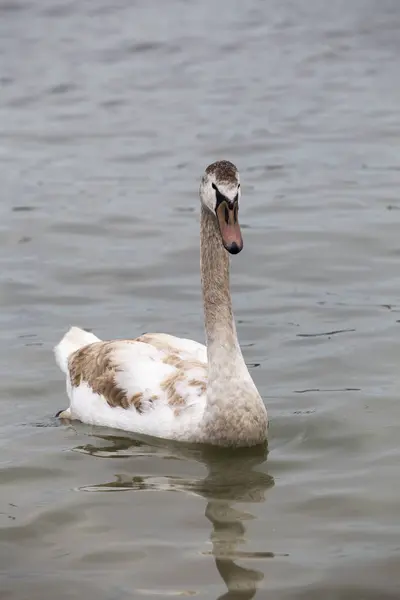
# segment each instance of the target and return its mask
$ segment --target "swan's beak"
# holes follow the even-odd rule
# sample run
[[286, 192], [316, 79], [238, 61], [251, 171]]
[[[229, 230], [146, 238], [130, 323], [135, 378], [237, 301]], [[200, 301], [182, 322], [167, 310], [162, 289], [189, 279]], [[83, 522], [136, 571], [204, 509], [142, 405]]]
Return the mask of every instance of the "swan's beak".
[[238, 205], [237, 201], [230, 206], [226, 201], [222, 201], [217, 207], [216, 212], [222, 239], [225, 249], [232, 254], [237, 254], [243, 249], [243, 242], [240, 228], [238, 220]]

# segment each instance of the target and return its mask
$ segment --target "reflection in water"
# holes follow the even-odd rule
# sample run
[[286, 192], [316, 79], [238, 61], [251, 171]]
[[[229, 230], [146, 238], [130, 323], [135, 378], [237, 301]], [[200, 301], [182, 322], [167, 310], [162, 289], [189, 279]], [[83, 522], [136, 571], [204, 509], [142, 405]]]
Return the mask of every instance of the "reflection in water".
[[[263, 579], [263, 573], [237, 565], [234, 560], [240, 557], [254, 558], [254, 553], [239, 551], [238, 546], [245, 543], [245, 521], [252, 518], [252, 515], [233, 507], [233, 502], [262, 502], [265, 498], [265, 490], [273, 485], [273, 479], [267, 474], [252, 470], [267, 457], [253, 456], [239, 457], [222, 460], [218, 463], [211, 463], [208, 474], [204, 481], [204, 488], [208, 492], [203, 494], [208, 500], [205, 514], [214, 527], [211, 534], [212, 550], [217, 569], [229, 590], [219, 598], [235, 598], [248, 599], [253, 598], [256, 592], [258, 583]], [[273, 557], [273, 553], [265, 552], [264, 557]], [[261, 557], [259, 552], [256, 557]]]
[[228, 590], [218, 598], [247, 600], [254, 597], [259, 583], [263, 578], [262, 572], [237, 565], [235, 561], [239, 558], [271, 558], [275, 555], [271, 552], [259, 552], [255, 553], [238, 549], [246, 543], [244, 522], [255, 517], [251, 514], [233, 506], [236, 502], [259, 503], [265, 501], [265, 491], [274, 485], [273, 478], [267, 473], [255, 470], [267, 459], [267, 447], [247, 449], [236, 451], [168, 443], [161, 447], [156, 445], [149, 446], [147, 442], [112, 436], [97, 435], [94, 437], [106, 441], [107, 445], [97, 446], [92, 444], [76, 447], [75, 451], [108, 458], [126, 456], [133, 456], [155, 454], [163, 458], [180, 460], [184, 459], [195, 460], [204, 464], [208, 471], [207, 476], [201, 479], [177, 477], [156, 477], [136, 476], [117, 474], [115, 481], [85, 487], [80, 489], [93, 492], [99, 491], [154, 490], [166, 490], [196, 494], [204, 497], [207, 501], [205, 516], [212, 524], [211, 540], [212, 546], [211, 554], [214, 556], [216, 567]]

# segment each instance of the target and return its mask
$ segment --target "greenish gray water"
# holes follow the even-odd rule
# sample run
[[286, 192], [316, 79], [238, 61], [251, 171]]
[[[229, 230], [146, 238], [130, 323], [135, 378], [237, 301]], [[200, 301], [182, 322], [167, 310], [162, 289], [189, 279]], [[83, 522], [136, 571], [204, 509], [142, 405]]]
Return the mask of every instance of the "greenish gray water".
[[[141, 2], [141, 1], [0, 2], [1, 95], [0, 100], [1, 387], [0, 404], [0, 597], [14, 600], [52, 598], [122, 599], [190, 595], [205, 599], [272, 598], [276, 600], [384, 600], [400, 598], [400, 532], [399, 481], [400, 247], [400, 88], [398, 84], [400, 5], [397, 1], [314, 2], [285, 0]], [[232, 263], [232, 284], [238, 329], [245, 356], [270, 413], [269, 454], [209, 452], [124, 437], [121, 433], [82, 426], [60, 427], [52, 417], [66, 402], [63, 378], [53, 361], [52, 348], [71, 323], [93, 329], [101, 338], [133, 336], [144, 331], [163, 331], [204, 340], [198, 265], [198, 180], [205, 166], [220, 157], [235, 161], [241, 171], [243, 192], [241, 211], [245, 249]]]

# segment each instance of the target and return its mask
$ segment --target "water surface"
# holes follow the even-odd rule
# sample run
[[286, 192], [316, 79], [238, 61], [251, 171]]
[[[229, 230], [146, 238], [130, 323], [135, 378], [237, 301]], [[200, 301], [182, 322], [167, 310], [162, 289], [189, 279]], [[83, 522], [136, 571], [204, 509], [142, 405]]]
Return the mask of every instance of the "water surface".
[[[388, 600], [400, 596], [399, 370], [400, 358], [400, 170], [399, 3], [394, 0], [315, 1], [145, 1], [0, 1], [1, 94], [0, 99], [1, 386], [0, 405], [0, 570], [2, 599], [83, 598], [101, 600], [187, 596], [202, 598], [272, 598], [276, 600]], [[246, 359], [270, 413], [269, 453], [223, 453], [165, 445], [83, 425], [59, 426], [52, 416], [67, 403], [63, 379], [52, 358], [52, 347], [72, 323], [94, 330], [101, 338], [134, 336], [146, 331], [164, 331], [203, 341], [198, 248], [199, 229], [198, 182], [205, 165], [221, 157], [235, 161], [241, 171], [243, 192], [241, 211], [245, 250], [232, 260], [232, 285], [238, 330]]]

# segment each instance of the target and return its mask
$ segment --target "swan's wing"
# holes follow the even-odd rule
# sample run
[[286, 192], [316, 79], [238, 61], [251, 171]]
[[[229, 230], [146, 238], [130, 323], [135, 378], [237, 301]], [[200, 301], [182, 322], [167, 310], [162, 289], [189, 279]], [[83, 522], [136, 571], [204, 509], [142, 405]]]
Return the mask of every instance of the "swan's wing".
[[173, 430], [180, 417], [198, 418], [204, 409], [207, 380], [206, 348], [196, 342], [162, 334], [147, 334], [135, 340], [118, 340], [92, 343], [77, 350], [69, 357], [67, 387], [71, 402], [71, 416], [87, 423], [112, 426], [166, 437], [178, 435]]

